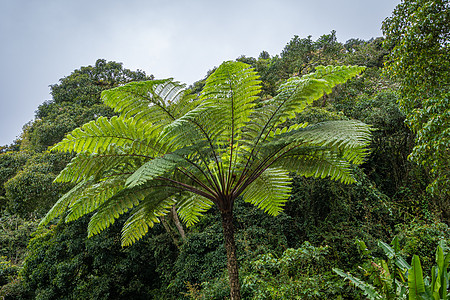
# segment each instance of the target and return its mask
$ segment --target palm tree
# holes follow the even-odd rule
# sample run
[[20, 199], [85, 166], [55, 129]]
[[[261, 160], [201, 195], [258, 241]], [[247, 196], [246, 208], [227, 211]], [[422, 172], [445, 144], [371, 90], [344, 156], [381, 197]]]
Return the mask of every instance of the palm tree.
[[65, 221], [71, 221], [95, 210], [88, 227], [88, 236], [95, 235], [112, 224], [122, 213], [132, 210], [122, 229], [122, 246], [128, 246], [138, 240], [175, 205], [182, 221], [190, 227], [214, 204], [220, 211], [227, 254], [227, 264], [232, 299], [240, 299], [240, 292], [233, 224], [233, 204], [238, 199], [248, 202], [274, 216], [281, 212], [291, 192], [289, 172], [296, 172], [305, 176], [322, 177], [327, 176], [345, 183], [352, 183], [351, 166], [362, 162], [367, 152], [365, 148], [371, 138], [369, 126], [357, 121], [333, 121], [313, 125], [301, 124], [286, 126], [287, 122], [315, 100], [330, 92], [333, 87], [359, 74], [364, 68], [356, 66], [317, 67], [316, 72], [302, 77], [293, 77], [281, 86], [277, 97], [259, 101], [261, 85], [256, 72], [246, 64], [238, 62], [225, 62], [209, 77], [200, 95], [194, 95], [172, 79], [135, 82], [102, 92], [102, 100], [120, 115], [109, 119], [103, 117], [86, 124], [67, 135], [53, 150], [79, 153], [57, 177], [56, 181], [76, 183], [75, 187], [62, 197], [41, 221], [42, 226], [66, 211]]

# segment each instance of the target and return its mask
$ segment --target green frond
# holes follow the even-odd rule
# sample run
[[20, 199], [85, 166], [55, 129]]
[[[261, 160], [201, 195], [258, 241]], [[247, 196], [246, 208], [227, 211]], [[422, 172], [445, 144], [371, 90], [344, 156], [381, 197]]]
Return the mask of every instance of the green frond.
[[69, 206], [73, 204], [84, 191], [92, 182], [84, 181], [79, 183], [68, 192], [61, 197], [53, 206], [47, 213], [38, 226], [44, 226], [48, 224], [52, 220], [56, 218], [65, 212]]
[[129, 177], [126, 184], [129, 188], [134, 187], [138, 185], [141, 185], [148, 181], [158, 177], [167, 174], [165, 173], [173, 172], [176, 168], [187, 164], [187, 161], [178, 153], [174, 152], [165, 155], [151, 160], [144, 164]]
[[72, 151], [78, 153], [84, 152], [91, 153], [96, 153], [100, 151], [105, 151], [112, 145], [119, 147], [130, 147], [135, 151], [139, 153], [145, 153], [149, 156], [155, 156], [159, 149], [158, 141], [151, 124], [144, 126], [139, 124], [133, 119], [126, 119], [122, 117], [113, 117], [109, 120], [105, 117], [101, 117], [96, 120], [87, 123], [80, 128], [75, 129], [70, 133], [60, 142], [52, 148], [53, 151], [68, 152]]
[[104, 103], [126, 118], [134, 118], [138, 123], [151, 124], [156, 128], [167, 125], [172, 121], [190, 110], [193, 106], [197, 105], [192, 96], [187, 95], [183, 85], [171, 79], [159, 80], [132, 82], [122, 86], [102, 92], [102, 99]]
[[86, 188], [76, 201], [69, 205], [69, 212], [65, 220], [67, 222], [73, 221], [93, 211], [124, 188], [124, 184], [127, 177], [123, 175], [116, 177], [112, 177], [94, 184]]
[[301, 141], [326, 146], [334, 147], [342, 149], [347, 148], [355, 148], [368, 145], [371, 141], [371, 126], [356, 120], [340, 120], [336, 121], [330, 121], [314, 124], [297, 130], [293, 135], [296, 141]]
[[291, 179], [286, 170], [279, 168], [268, 168], [252, 183], [248, 186], [243, 195], [244, 201], [251, 203], [269, 214], [274, 216], [279, 214], [283, 209], [283, 207], [290, 195], [291, 189]]
[[114, 223], [117, 218], [121, 215], [126, 212], [133, 207], [139, 204], [140, 201], [150, 192], [152, 187], [140, 187], [132, 189], [124, 189], [120, 191], [111, 197], [98, 207], [97, 212], [92, 216], [88, 225], [88, 238], [98, 233], [107, 228]]
[[279, 136], [282, 142], [303, 146], [320, 146], [329, 149], [329, 151], [340, 152], [343, 158], [355, 164], [361, 164], [364, 160], [368, 153], [366, 147], [371, 143], [371, 132], [372, 130], [370, 126], [359, 121], [354, 120], [348, 121], [345, 120], [341, 121], [331, 121], [319, 123], [295, 130]]
[[256, 104], [261, 88], [259, 77], [255, 71], [248, 65], [240, 62], [233, 62], [229, 61], [222, 64], [207, 80], [201, 95], [201, 99], [206, 102], [221, 108], [224, 112], [216, 118], [208, 121], [214, 122], [214, 129], [220, 128], [223, 132], [223, 142], [231, 143], [233, 139], [237, 139], [241, 134], [242, 129], [249, 120], [249, 118]]
[[88, 153], [80, 153], [75, 157], [71, 161], [60, 173], [55, 179], [55, 182], [72, 182], [76, 183], [91, 177], [93, 176], [95, 179], [99, 179], [106, 174], [109, 176], [112, 175], [111, 170], [117, 169], [121, 172], [132, 172], [136, 170], [138, 165], [139, 165], [151, 158], [144, 155], [135, 154], [131, 149], [126, 149], [126, 151], [118, 147], [110, 147], [105, 151], [99, 151], [99, 153], [90, 154]]
[[295, 148], [283, 155], [279, 157], [273, 165], [282, 167], [287, 170], [306, 177], [322, 178], [329, 177], [333, 180], [338, 180], [346, 184], [356, 182], [352, 175], [352, 164], [342, 157], [342, 154], [338, 152], [333, 152], [328, 149], [320, 147], [302, 147], [300, 148]]
[[167, 214], [172, 206], [176, 203], [175, 197], [174, 196], [177, 191], [169, 188], [157, 189], [148, 194], [145, 198], [133, 211], [131, 215], [125, 223], [122, 230], [122, 246], [129, 246], [131, 245], [142, 237], [147, 233], [149, 228], [153, 227], [155, 223], [159, 223], [160, 222], [159, 218]]
[[199, 141], [204, 140], [214, 140], [215, 136], [210, 131], [211, 124], [205, 126], [205, 124], [210, 123], [212, 117], [213, 119], [217, 116], [216, 111], [222, 112], [218, 107], [202, 105], [199, 105], [165, 127], [161, 135], [163, 140], [171, 144], [178, 145], [178, 147], [194, 144]]
[[327, 93], [330, 93], [335, 86], [343, 83], [362, 72], [365, 67], [355, 66], [332, 66], [322, 67], [316, 67], [316, 72], [300, 77], [293, 77], [289, 79], [283, 84], [279, 88], [277, 96], [264, 102], [262, 107], [255, 111], [251, 118], [257, 123], [252, 126], [257, 126], [256, 132], [259, 132], [257, 139], [259, 139], [287, 120], [293, 118], [307, 106]]
[[300, 123], [289, 126], [273, 129], [275, 130], [270, 131], [269, 136], [270, 137], [272, 138], [282, 134], [289, 133], [295, 130], [297, 130], [301, 128], [304, 128], [309, 125], [308, 124], [307, 122], [303, 123]]
[[315, 72], [302, 76], [305, 78], [312, 78], [321, 79], [325, 80], [331, 84], [329, 85], [335, 86], [339, 84], [343, 84], [351, 78], [359, 74], [365, 70], [365, 66], [356, 66], [358, 65], [350, 66], [334, 66], [331, 65], [327, 66], [319, 66], [315, 67]]
[[198, 222], [200, 217], [215, 204], [212, 201], [206, 198], [193, 194], [189, 194], [185, 196], [180, 200], [178, 200], [177, 209], [178, 215], [188, 228]]

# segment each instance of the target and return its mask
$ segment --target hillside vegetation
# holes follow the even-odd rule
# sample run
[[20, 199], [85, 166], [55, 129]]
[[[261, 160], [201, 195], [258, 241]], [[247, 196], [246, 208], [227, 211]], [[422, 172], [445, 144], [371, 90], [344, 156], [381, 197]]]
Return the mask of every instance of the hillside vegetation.
[[[438, 168], [429, 153], [421, 153], [420, 149], [435, 142], [426, 126], [413, 126], [410, 117], [419, 118], [434, 111], [424, 107], [421, 116], [404, 101], [405, 91], [425, 98], [423, 90], [406, 89], [401, 75], [391, 76], [383, 66], [400, 54], [393, 39], [376, 38], [368, 41], [353, 39], [341, 44], [334, 31], [316, 39], [294, 36], [277, 56], [264, 51], [257, 58], [241, 56], [236, 61], [248, 64], [259, 74], [262, 88], [257, 97], [260, 103], [275, 96], [279, 87], [291, 77], [309, 74], [321, 65], [351, 65], [364, 66], [366, 71], [333, 89], [282, 125], [289, 126], [305, 122], [312, 124], [336, 120], [358, 120], [373, 126], [370, 151], [363, 164], [351, 167], [355, 182], [347, 184], [326, 178], [307, 178], [291, 172], [292, 189], [283, 211], [274, 217], [243, 201], [236, 201], [233, 212], [242, 299], [360, 299], [365, 294], [364, 290], [344, 280], [332, 268], [337, 268], [349, 272], [381, 292], [385, 291], [382, 282], [377, 280], [378, 271], [373, 265], [385, 258], [385, 253], [378, 247], [380, 240], [389, 243], [395, 239], [396, 253], [410, 263], [415, 254], [419, 257], [424, 274], [430, 274], [435, 262], [436, 247], [440, 241], [444, 252], [448, 252], [450, 209], [446, 170]], [[194, 225], [187, 227], [174, 211], [168, 213], [141, 239], [129, 247], [121, 247], [121, 228], [130, 215], [125, 213], [101, 233], [87, 239], [87, 228], [92, 212], [72, 222], [64, 222], [67, 213], [46, 226], [38, 226], [40, 221], [61, 196], [74, 187], [72, 182], [53, 182], [75, 155], [71, 152], [53, 152], [48, 150], [74, 129], [101, 116], [110, 118], [117, 114], [100, 100], [101, 92], [131, 82], [154, 80], [152, 75], [126, 69], [119, 63], [98, 59], [93, 66], [81, 67], [51, 86], [52, 100], [42, 103], [36, 111], [36, 118], [24, 125], [22, 134], [15, 142], [0, 148], [0, 298], [9, 299], [226, 299], [230, 294], [227, 269], [227, 257], [218, 207], [214, 206]], [[433, 95], [425, 105], [448, 106], [448, 80], [446, 90]], [[206, 76], [189, 87], [189, 94], [195, 97], [204, 87], [214, 68]], [[447, 150], [438, 157], [448, 166], [448, 143]], [[384, 25], [387, 34], [389, 25], [395, 22], [395, 16]]]

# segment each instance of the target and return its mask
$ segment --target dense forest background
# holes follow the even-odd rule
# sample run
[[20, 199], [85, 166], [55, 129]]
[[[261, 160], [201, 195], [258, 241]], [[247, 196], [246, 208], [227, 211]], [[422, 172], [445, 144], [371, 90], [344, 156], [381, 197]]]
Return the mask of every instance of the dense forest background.
[[[327, 179], [307, 179], [293, 174], [293, 193], [282, 214], [272, 217], [245, 203], [236, 203], [235, 212], [236, 239], [241, 270], [242, 296], [247, 299], [323, 299], [353, 299], [362, 297], [362, 292], [334, 273], [332, 267], [348, 271], [369, 282], [373, 282], [373, 273], [369, 272], [370, 261], [384, 256], [377, 246], [378, 241], [389, 242], [395, 238], [400, 242], [402, 256], [409, 262], [414, 254], [420, 256], [425, 274], [430, 273], [439, 240], [450, 240], [450, 207], [448, 194], [426, 191], [435, 180], [431, 169], [407, 159], [416, 145], [416, 135], [405, 122], [407, 112], [399, 106], [401, 82], [386, 75], [383, 67], [391, 50], [382, 37], [369, 40], [351, 39], [344, 43], [338, 42], [335, 31], [315, 39], [294, 36], [279, 55], [272, 55], [263, 50], [257, 58], [242, 56], [235, 60], [251, 64], [260, 75], [263, 86], [261, 99], [274, 96], [279, 85], [290, 77], [310, 73], [319, 65], [359, 65], [367, 67], [362, 75], [338, 87], [296, 117], [296, 121], [314, 123], [330, 120], [358, 119], [374, 127], [370, 156], [362, 166], [354, 170], [357, 183], [347, 185]], [[133, 81], [152, 80], [154, 76], [124, 68], [121, 63], [98, 59], [93, 66], [81, 67], [51, 86], [52, 100], [42, 103], [36, 111], [36, 118], [24, 125], [22, 135], [11, 144], [0, 147], [0, 297], [12, 299], [225, 299], [229, 294], [226, 269], [226, 258], [220, 223], [215, 212], [209, 213], [194, 226], [181, 230], [172, 215], [168, 215], [139, 242], [128, 248], [120, 247], [120, 228], [126, 215], [100, 235], [86, 239], [86, 228], [89, 215], [71, 223], [57, 222], [46, 228], [38, 228], [39, 221], [57, 200], [72, 187], [68, 184], [56, 184], [52, 181], [72, 158], [70, 154], [48, 152], [49, 147], [60, 141], [66, 133], [99, 116], [111, 117], [115, 114], [100, 101], [101, 91]], [[189, 87], [194, 94], [201, 90], [211, 70], [206, 76]], [[357, 241], [364, 241], [370, 251], [370, 260]]]

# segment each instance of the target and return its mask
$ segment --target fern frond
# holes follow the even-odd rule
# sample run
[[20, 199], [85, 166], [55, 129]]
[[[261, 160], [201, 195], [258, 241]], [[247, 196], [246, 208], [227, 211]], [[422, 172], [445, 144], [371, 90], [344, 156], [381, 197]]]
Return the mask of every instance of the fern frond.
[[193, 194], [189, 194], [178, 200], [177, 209], [178, 215], [188, 228], [198, 222], [200, 217], [214, 205], [212, 201], [206, 198]]
[[257, 130], [260, 134], [257, 139], [265, 138], [267, 133], [286, 121], [293, 118], [299, 113], [305, 109], [305, 107], [321, 97], [325, 94], [331, 92], [333, 87], [346, 81], [362, 72], [365, 67], [355, 66], [330, 66], [324, 67], [318, 66], [315, 73], [308, 74], [302, 77], [293, 77], [289, 79], [283, 84], [279, 88], [277, 96], [264, 102], [262, 107], [256, 111], [252, 116], [253, 120], [258, 121], [259, 124], [252, 125], [257, 126]]
[[91, 183], [88, 181], [84, 181], [79, 183], [68, 192], [61, 197], [53, 206], [47, 213], [38, 226], [44, 226], [48, 224], [52, 220], [56, 218], [65, 212], [69, 206], [71, 206]]
[[255, 100], [258, 98], [261, 88], [259, 77], [255, 71], [248, 65], [240, 62], [233, 62], [229, 61], [222, 64], [207, 80], [201, 95], [201, 99], [206, 102], [221, 108], [224, 112], [216, 118], [208, 121], [212, 121], [214, 126], [212, 129], [223, 129], [223, 142], [227, 141], [231, 142], [240, 136], [241, 132], [249, 118], [256, 104]]
[[170, 209], [176, 202], [174, 195], [178, 191], [170, 188], [160, 189], [162, 188], [150, 192], [140, 204], [133, 210], [132, 214], [125, 223], [122, 230], [122, 246], [127, 246], [131, 245], [142, 237], [147, 233], [149, 228], [153, 227], [155, 223], [160, 223], [159, 217], [160, 217], [168, 213]]
[[126, 118], [133, 118], [139, 123], [152, 124], [155, 129], [168, 124], [188, 111], [198, 103], [184, 91], [184, 85], [177, 82], [172, 79], [165, 79], [163, 80], [158, 80], [134, 82], [129, 83], [123, 86], [108, 90], [102, 92], [102, 99], [104, 103]]
[[340, 152], [343, 158], [355, 164], [361, 164], [368, 153], [366, 147], [371, 143], [371, 128], [370, 126], [358, 121], [353, 120], [351, 121], [332, 121], [324, 122], [312, 125], [284, 134], [279, 135], [279, 140], [274, 143], [281, 141], [287, 143], [297, 144], [303, 146], [320, 146], [335, 152]]
[[141, 185], [148, 181], [163, 175], [169, 172], [173, 172], [178, 166], [187, 164], [183, 157], [174, 153], [171, 153], [164, 156], [156, 158], [144, 164], [129, 177], [126, 184], [129, 188], [134, 187], [138, 185]]
[[308, 126], [304, 128], [297, 130], [295, 134], [293, 135], [296, 141], [302, 141], [310, 143], [319, 144], [323, 146], [330, 146], [338, 148], [356, 148], [362, 146], [367, 146], [371, 141], [371, 126], [356, 120], [339, 120], [337, 121], [331, 121], [323, 122]]
[[252, 204], [263, 210], [267, 213], [274, 216], [279, 214], [283, 209], [283, 207], [290, 195], [291, 189], [291, 179], [286, 171], [280, 168], [268, 168], [251, 184], [248, 186], [243, 195], [244, 201]]
[[120, 168], [122, 172], [132, 172], [136, 170], [138, 165], [139, 165], [151, 158], [144, 155], [135, 154], [132, 149], [123, 150], [119, 147], [110, 147], [105, 151], [99, 151], [99, 153], [90, 154], [88, 153], [80, 153], [75, 157], [71, 161], [60, 173], [55, 179], [55, 182], [72, 182], [76, 183], [91, 177], [93, 176], [95, 179], [99, 179], [107, 173], [110, 177], [112, 169]]
[[279, 157], [273, 164], [273, 166], [279, 166], [303, 176], [308, 177], [322, 178], [329, 177], [333, 180], [338, 180], [346, 184], [356, 182], [352, 174], [352, 164], [342, 157], [340, 153], [333, 152], [328, 149], [319, 147], [303, 147], [301, 148], [296, 148]]
[[158, 143], [158, 140], [154, 130], [150, 124], [146, 126], [139, 125], [135, 120], [114, 116], [109, 120], [105, 117], [101, 117], [94, 121], [87, 123], [80, 128], [75, 129], [70, 133], [50, 150], [64, 152], [69, 152], [73, 151], [77, 153], [85, 152], [90, 153], [96, 153], [100, 151], [104, 151], [113, 144], [119, 147], [130, 147], [139, 153], [145, 153], [149, 156], [154, 156], [159, 153], [161, 147]]
[[128, 189], [124, 189], [120, 191], [111, 197], [98, 207], [97, 212], [92, 216], [88, 225], [88, 238], [100, 232], [108, 227], [115, 222], [116, 219], [121, 215], [126, 212], [133, 207], [139, 204], [140, 201], [150, 192], [152, 187], [138, 187], [140, 188]]
[[73, 221], [93, 211], [124, 188], [124, 184], [127, 176], [121, 175], [123, 176], [112, 177], [94, 184], [89, 187], [87, 187], [77, 200], [72, 203], [69, 207], [69, 212], [65, 220], [67, 222]]

